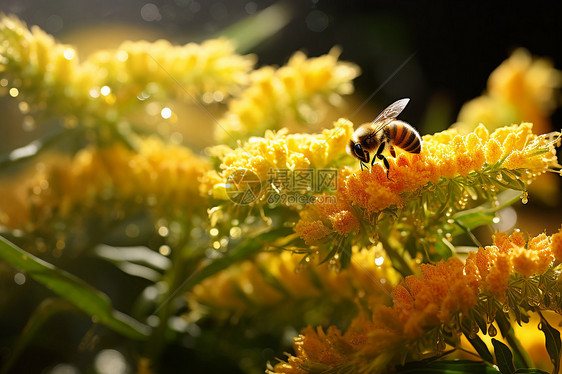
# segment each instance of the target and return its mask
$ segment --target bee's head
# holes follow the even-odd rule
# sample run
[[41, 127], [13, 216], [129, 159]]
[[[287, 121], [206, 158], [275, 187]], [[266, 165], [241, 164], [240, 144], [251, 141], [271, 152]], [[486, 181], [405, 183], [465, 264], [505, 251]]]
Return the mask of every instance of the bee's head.
[[361, 161], [361, 162], [368, 163], [370, 158], [370, 155], [368, 151], [364, 150], [360, 143], [350, 140], [347, 147], [347, 151], [350, 155], [355, 157]]

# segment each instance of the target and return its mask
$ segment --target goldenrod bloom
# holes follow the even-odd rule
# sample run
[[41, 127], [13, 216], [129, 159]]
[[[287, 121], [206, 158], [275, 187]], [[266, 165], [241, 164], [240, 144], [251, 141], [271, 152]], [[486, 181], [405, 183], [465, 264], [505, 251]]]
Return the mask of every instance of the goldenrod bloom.
[[351, 122], [341, 119], [335, 123], [333, 128], [324, 130], [318, 134], [288, 134], [286, 130], [281, 130], [277, 132], [267, 131], [264, 137], [252, 137], [240, 147], [233, 149], [225, 145], [210, 148], [210, 155], [216, 157], [221, 161], [220, 172], [214, 171], [209, 172], [201, 185], [202, 193], [209, 194], [218, 199], [226, 199], [225, 186], [229, 177], [240, 170], [248, 170], [257, 176], [264, 189], [272, 188], [280, 192], [295, 192], [291, 190], [286, 190], [284, 186], [271, 178], [272, 171], [283, 170], [287, 172], [287, 178], [292, 179], [294, 170], [303, 169], [318, 169], [336, 167], [345, 153], [345, 147], [352, 133], [353, 129]]
[[[480, 301], [491, 297], [503, 303], [509, 289], [516, 298], [508, 307], [521, 308], [521, 302], [555, 309], [557, 305], [544, 305], [547, 293], [560, 292], [555, 280], [545, 283], [543, 292], [523, 297], [522, 286], [517, 280], [522, 277], [531, 282], [538, 282], [539, 277], [555, 267], [552, 243], [552, 237], [541, 234], [526, 241], [518, 231], [511, 235], [496, 234], [493, 245], [471, 253], [464, 265], [458, 258], [451, 258], [435, 265], [421, 264], [421, 277], [408, 276], [392, 290], [393, 307], [372, 304], [372, 313], [365, 312], [354, 319], [347, 331], [343, 332], [331, 325], [326, 331], [319, 327], [315, 330], [309, 326], [294, 340], [295, 356], [290, 356], [287, 361], [270, 368], [269, 373], [304, 373], [337, 368], [346, 369], [356, 372], [373, 373], [386, 372], [402, 360], [420, 354], [440, 354], [446, 346], [441, 330], [434, 328], [447, 326], [449, 333], [460, 335], [463, 328], [458, 318], [468, 318], [469, 312], [481, 313], [474, 309]], [[492, 316], [482, 316], [483, 320], [494, 319], [495, 313], [506, 313], [504, 308], [491, 310]], [[522, 245], [531, 255], [522, 260], [521, 253]], [[435, 334], [429, 339], [424, 339], [428, 334]], [[535, 263], [535, 256], [540, 260]]]
[[123, 210], [119, 215], [136, 211], [142, 206], [152, 209], [162, 215], [189, 214], [195, 210], [204, 209], [205, 199], [199, 196], [197, 181], [209, 168], [208, 162], [195, 154], [185, 147], [165, 144], [156, 138], [148, 138], [138, 141], [138, 153], [127, 148], [122, 143], [116, 143], [106, 148], [89, 147], [80, 151], [73, 157], [57, 157], [41, 168], [39, 172], [16, 191], [3, 191], [16, 201], [4, 200], [4, 206], [0, 206], [2, 224], [10, 228], [33, 230], [55, 219], [70, 220], [74, 217], [84, 214], [99, 214], [112, 216], [103, 210]]
[[263, 308], [291, 302], [297, 302], [314, 298], [330, 299], [334, 301], [343, 300], [353, 301], [363, 295], [375, 295], [380, 302], [390, 294], [388, 290], [397, 280], [397, 274], [392, 268], [388, 259], [380, 248], [374, 246], [369, 249], [353, 251], [352, 260], [348, 268], [336, 272], [326, 264], [318, 265], [318, 255], [312, 260], [287, 251], [280, 252], [264, 252], [257, 255], [254, 259], [233, 265], [216, 275], [207, 279], [195, 287], [188, 298], [212, 307], [250, 313], [257, 308]]
[[80, 64], [75, 48], [57, 43], [52, 37], [35, 26], [28, 30], [25, 24], [15, 17], [0, 16], [0, 35], [3, 41], [0, 47], [0, 76], [2, 84], [11, 95], [29, 103], [31, 111], [41, 110], [53, 115], [80, 120], [81, 124], [96, 126], [105, 123], [114, 123], [124, 120], [124, 116], [147, 101], [167, 100], [175, 95], [191, 102], [191, 94], [204, 103], [224, 100], [247, 85], [254, 62], [253, 56], [240, 56], [236, 54], [232, 43], [224, 39], [209, 40], [199, 44], [191, 43], [181, 46], [173, 46], [168, 41], [146, 42], [125, 42], [116, 50], [96, 52]]
[[[340, 169], [344, 180], [338, 184], [336, 209], [345, 216], [355, 211], [349, 207], [359, 208], [361, 214], [356, 215], [357, 220], [362, 221], [373, 222], [377, 214], [387, 208], [405, 209], [407, 203], [419, 202], [423, 195], [435, 193], [436, 189], [440, 189], [447, 193], [446, 189], [449, 183], [454, 183], [465, 196], [469, 194], [468, 187], [473, 194], [488, 193], [492, 196], [503, 188], [525, 189], [527, 184], [539, 175], [558, 167], [554, 146], [548, 136], [538, 136], [532, 133], [532, 124], [526, 123], [500, 128], [491, 133], [481, 125], [467, 135], [461, 135], [455, 128], [423, 137], [423, 151], [419, 154], [410, 154], [399, 151], [396, 159], [388, 157], [390, 165], [389, 180], [383, 166], [377, 163], [369, 170], [352, 173]], [[314, 243], [324, 229], [319, 226], [319, 221], [310, 214], [303, 216], [297, 227], [297, 231], [307, 243]], [[458, 210], [466, 208], [468, 202], [460, 195], [450, 201], [451, 205], [443, 209], [443, 202], [435, 199], [428, 199], [425, 211], [450, 209], [450, 215]], [[344, 231], [327, 224], [327, 232], [337, 232], [345, 235], [357, 229], [357, 224], [347, 224]], [[307, 221], [316, 223], [314, 229]], [[494, 185], [493, 191], [486, 183]], [[308, 210], [319, 209], [310, 206]], [[459, 202], [459, 198], [463, 198], [464, 202]], [[337, 215], [337, 210], [330, 215]]]
[[307, 123], [316, 123], [318, 119], [318, 110], [328, 102], [337, 104], [340, 100], [340, 96], [352, 93], [353, 89], [352, 80], [359, 75], [359, 68], [354, 64], [338, 61], [339, 51], [332, 49], [329, 54], [314, 58], [307, 58], [301, 51], [292, 56], [286, 65], [278, 69], [267, 67], [262, 68], [252, 73], [250, 86], [243, 91], [240, 96], [228, 102], [228, 113], [219, 121], [221, 128], [216, 128], [218, 141], [231, 143], [233, 138], [242, 140], [247, 139], [251, 136], [260, 136], [267, 130], [278, 130], [292, 122]]
[[481, 123], [491, 129], [501, 126], [508, 123], [531, 122], [535, 124], [537, 130], [543, 132], [550, 131], [551, 127], [549, 117], [555, 107], [555, 93], [562, 85], [562, 73], [555, 69], [552, 62], [543, 58], [533, 58], [525, 49], [516, 49], [512, 55], [493, 71], [488, 80], [488, 88], [485, 94], [466, 103], [461, 109], [458, 116], [458, 121], [461, 128], [472, 129]]

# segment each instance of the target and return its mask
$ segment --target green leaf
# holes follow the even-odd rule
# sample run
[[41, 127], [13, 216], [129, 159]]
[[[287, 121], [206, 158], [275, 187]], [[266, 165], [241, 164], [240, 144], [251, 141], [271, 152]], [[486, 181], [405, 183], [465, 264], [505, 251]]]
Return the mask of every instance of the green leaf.
[[511, 374], [515, 372], [515, 368], [513, 362], [513, 355], [511, 351], [508, 346], [494, 338], [492, 338], [492, 343], [494, 347], [494, 353], [496, 357], [496, 361], [501, 373], [504, 374]]
[[50, 298], [44, 300], [34, 311], [27, 323], [23, 331], [20, 335], [8, 359], [2, 367], [1, 374], [6, 374], [10, 372], [12, 367], [17, 361], [21, 354], [27, 346], [39, 332], [43, 325], [53, 316], [59, 313], [71, 311], [76, 311], [75, 307], [67, 301], [60, 299], [54, 299]]
[[556, 329], [551, 326], [541, 313], [541, 319], [540, 328], [543, 332], [545, 336], [545, 345], [548, 353], [551, 360], [554, 365], [553, 373], [558, 373], [560, 369], [561, 348], [562, 342], [561, 344], [560, 332]]
[[129, 316], [114, 309], [108, 297], [80, 279], [24, 251], [0, 236], [0, 259], [4, 260], [14, 267], [29, 274], [32, 278], [42, 284], [106, 326], [130, 338], [144, 340], [149, 336], [151, 330], [149, 326], [143, 324]]
[[522, 368], [518, 369], [513, 373], [518, 374], [550, 374], [547, 372], [539, 369], [533, 368]]
[[[515, 335], [515, 332], [505, 313], [501, 313], [497, 312], [496, 315], [496, 321], [502, 335], [506, 340], [514, 355], [513, 360], [516, 366], [522, 368], [528, 368], [532, 366], [532, 360], [519, 340]], [[515, 310], [519, 311], [518, 306]]]
[[106, 245], [100, 245], [94, 249], [94, 253], [98, 256], [112, 263], [127, 274], [139, 277], [155, 282], [161, 280], [162, 276], [161, 272], [168, 270], [171, 266], [171, 260], [167, 257], [146, 247], [114, 247]]
[[477, 335], [476, 334], [474, 338], [472, 338], [468, 335], [470, 334], [464, 333], [465, 336], [469, 342], [475, 349], [481, 358], [487, 362], [492, 363], [494, 363], [494, 359], [487, 346], [479, 336]]
[[479, 374], [483, 373], [488, 374], [496, 374], [500, 372], [488, 363], [482, 361], [460, 360], [442, 360], [440, 361], [435, 361], [428, 364], [423, 362], [413, 362], [397, 368], [396, 373], [400, 373], [404, 374], [408, 373], [417, 374], [445, 374], [470, 373]]
[[278, 229], [272, 230], [256, 237], [251, 237], [244, 240], [234, 248], [228, 252], [222, 257], [207, 261], [204, 263], [183, 282], [179, 288], [172, 293], [175, 294], [179, 292], [185, 292], [205, 279], [213, 275], [235, 263], [239, 262], [256, 254], [263, 250], [265, 245], [268, 240], [273, 240], [280, 237], [284, 237], [293, 232], [291, 228], [282, 227]]
[[24, 146], [13, 150], [7, 155], [0, 156], [0, 171], [8, 167], [9, 167], [31, 159], [51, 147], [55, 145], [69, 135], [76, 134], [74, 130], [65, 129], [50, 136], [35, 140]]

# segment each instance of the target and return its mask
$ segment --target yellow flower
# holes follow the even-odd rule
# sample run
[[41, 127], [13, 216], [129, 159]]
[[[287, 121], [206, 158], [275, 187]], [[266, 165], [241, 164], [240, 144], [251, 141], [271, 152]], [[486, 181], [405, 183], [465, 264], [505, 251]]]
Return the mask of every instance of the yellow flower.
[[[464, 264], [457, 258], [451, 258], [433, 265], [423, 263], [420, 267], [421, 277], [409, 276], [392, 289], [393, 306], [389, 307], [376, 302], [369, 304], [372, 311], [370, 315], [364, 311], [353, 320], [345, 333], [331, 325], [326, 331], [309, 327], [303, 330], [294, 343], [295, 355], [269, 369], [268, 373], [306, 373], [317, 370], [346, 369], [354, 372], [377, 373], [388, 372], [393, 366], [423, 354], [427, 357], [440, 354], [445, 348], [444, 336], [439, 334], [445, 329], [454, 336], [463, 334], [460, 319], [469, 317], [471, 313], [482, 313], [481, 301], [491, 297], [501, 302], [505, 301], [507, 289], [513, 288], [514, 306], [519, 308], [523, 301], [520, 283], [509, 282], [522, 276], [534, 277], [534, 282], [555, 265], [552, 244], [554, 240], [544, 234], [526, 240], [519, 231], [510, 236], [498, 232], [494, 237], [494, 245], [484, 248], [470, 254]], [[511, 263], [519, 261], [522, 246], [538, 254], [539, 264], [523, 266], [535, 266], [530, 275], [518, 273]], [[492, 318], [498, 313], [505, 313], [500, 306], [499, 310], [491, 310], [492, 316], [482, 315], [483, 319]], [[541, 294], [525, 296], [542, 304]], [[545, 308], [556, 309], [556, 305], [547, 304]], [[551, 293], [553, 289], [545, 289], [544, 293]], [[552, 287], [547, 284], [540, 287]]]
[[[370, 170], [349, 173], [340, 168], [342, 179], [335, 194], [337, 205], [332, 208], [331, 216], [337, 216], [339, 210], [342, 215], [355, 214], [358, 222], [365, 220], [368, 224], [372, 224], [378, 213], [388, 208], [406, 209], [408, 202], [417, 202], [422, 194], [434, 191], [435, 187], [446, 188], [446, 183], [452, 183], [460, 177], [464, 178], [466, 184], [480, 183], [480, 188], [490, 188], [481, 184], [493, 184], [488, 178], [501, 181], [511, 188], [521, 188], [539, 175], [558, 167], [554, 146], [547, 136], [538, 136], [532, 133], [532, 124], [525, 123], [501, 128], [490, 134], [486, 128], [481, 125], [468, 135], [460, 135], [457, 129], [451, 129], [432, 135], [424, 135], [423, 140], [423, 151], [419, 154], [409, 154], [398, 150], [397, 158], [388, 157], [390, 168], [388, 180], [385, 168], [377, 161]], [[309, 244], [313, 243], [313, 235], [308, 235], [308, 231], [300, 229], [299, 234]], [[349, 224], [346, 231], [337, 230], [339, 235], [349, 233], [357, 228], [358, 224]], [[308, 224], [299, 222], [298, 229], [313, 228]], [[478, 182], [477, 175], [487, 178], [488, 182]], [[435, 202], [435, 209], [443, 209], [441, 203]], [[354, 208], [360, 208], [361, 214], [356, 214]], [[431, 201], [425, 209], [431, 211]], [[325, 224], [333, 232], [335, 227]], [[308, 217], [301, 217], [301, 221], [307, 221]], [[514, 184], [517, 178], [522, 184]], [[320, 230], [320, 226], [316, 224], [316, 228]], [[320, 238], [327, 236], [323, 234]]]
[[[348, 121], [341, 119], [335, 123], [333, 129], [327, 129], [318, 134], [287, 134], [287, 130], [281, 130], [275, 133], [268, 130], [263, 138], [253, 137], [240, 147], [233, 149], [227, 146], [217, 146], [210, 148], [209, 153], [221, 161], [220, 172], [212, 171], [208, 173], [202, 184], [202, 193], [211, 194], [218, 199], [223, 199], [226, 195], [221, 192], [221, 187], [228, 183], [229, 177], [241, 170], [247, 170], [254, 174], [262, 184], [263, 189], [273, 189], [279, 192], [295, 192], [290, 184], [283, 184], [271, 177], [276, 170], [286, 171], [288, 180], [293, 180], [293, 172], [297, 169], [318, 169], [334, 167], [345, 152], [345, 146], [353, 131], [352, 124]], [[266, 198], [266, 194], [262, 194], [262, 201]]]
[[[413, 348], [408, 343], [420, 338], [426, 331], [450, 321], [456, 313], [468, 311], [477, 304], [477, 292], [466, 284], [466, 277], [463, 273], [463, 264], [457, 258], [433, 265], [422, 265], [422, 279], [412, 276], [408, 277], [392, 291], [393, 307], [382, 306], [373, 300], [374, 309], [370, 317], [363, 313], [353, 319], [347, 331], [343, 333], [334, 326], [330, 326], [326, 332], [319, 328], [315, 330], [308, 326], [294, 342], [295, 356], [290, 356], [287, 363], [282, 362], [271, 369], [269, 373], [288, 373], [313, 372], [313, 368], [331, 369], [348, 365], [355, 372], [384, 372], [391, 363], [397, 364], [399, 358]], [[421, 351], [427, 347], [418, 347]]]
[[228, 113], [219, 121], [221, 128], [216, 128], [216, 137], [219, 142], [232, 142], [232, 138], [244, 140], [254, 135], [261, 135], [267, 130], [277, 130], [293, 122], [309, 124], [318, 122], [319, 109], [327, 103], [338, 103], [340, 95], [350, 94], [353, 90], [352, 81], [359, 73], [359, 68], [354, 64], [338, 61], [339, 51], [332, 49], [329, 54], [315, 58], [307, 58], [301, 51], [292, 56], [286, 65], [278, 69], [267, 67], [262, 68], [252, 73], [250, 86], [243, 91], [239, 96], [228, 103]]
[[555, 259], [557, 265], [558, 264], [562, 262], [562, 225], [561, 228], [558, 233], [554, 234], [551, 238], [552, 253]]
[[188, 299], [218, 308], [225, 308], [229, 310], [250, 313], [257, 307], [265, 308], [287, 302], [319, 298], [337, 301], [345, 300], [352, 301], [362, 295], [372, 295], [381, 303], [386, 296], [385, 292], [381, 287], [388, 288], [397, 281], [397, 274], [392, 268], [390, 262], [379, 247], [375, 246], [362, 251], [354, 250], [349, 267], [337, 272], [325, 264], [319, 266], [318, 259], [303, 262], [302, 257], [288, 251], [278, 252], [262, 252], [254, 258], [232, 266], [198, 284], [188, 296]]
[[124, 116], [145, 103], [157, 100], [168, 100], [172, 95], [191, 102], [189, 95], [197, 96], [205, 104], [224, 100], [248, 84], [249, 72], [253, 67], [254, 60], [253, 56], [240, 56], [236, 54], [232, 43], [224, 39], [209, 40], [199, 44], [189, 43], [182, 46], [172, 46], [169, 42], [162, 40], [152, 43], [144, 41], [123, 43], [117, 50], [100, 51], [91, 55], [84, 63], [79, 63], [76, 50], [69, 46], [58, 44], [52, 37], [35, 26], [30, 30], [18, 18], [0, 15], [0, 32], [3, 42], [0, 46], [0, 77], [8, 80], [7, 86], [17, 90], [17, 98], [28, 103], [31, 111], [44, 111], [48, 114], [62, 116], [89, 126], [99, 126], [108, 122], [113, 124], [124, 120]]
[[75, 216], [83, 214], [100, 214], [107, 217], [112, 216], [103, 209], [124, 210], [119, 215], [138, 210], [142, 206], [147, 207], [164, 216], [179, 214], [188, 215], [197, 210], [204, 211], [205, 200], [200, 196], [197, 181], [209, 168], [209, 163], [184, 147], [165, 144], [156, 138], [147, 138], [138, 141], [138, 153], [127, 148], [118, 142], [107, 148], [88, 147], [78, 152], [73, 158], [59, 157], [47, 164], [17, 192], [3, 191], [18, 200], [17, 204], [1, 207], [3, 224], [14, 229], [36, 229], [53, 219], [71, 220]]
[[458, 117], [459, 126], [471, 129], [482, 123], [492, 129], [507, 123], [532, 122], [540, 132], [550, 131], [551, 127], [549, 117], [555, 107], [555, 94], [562, 84], [562, 73], [553, 67], [553, 63], [544, 58], [533, 58], [525, 49], [517, 49], [511, 56], [492, 72], [489, 78], [487, 93], [467, 103], [462, 107]]
[[99, 87], [106, 86], [115, 92], [119, 101], [137, 100], [137, 96], [141, 95], [145, 99], [151, 96], [164, 99], [170, 95], [187, 99], [185, 90], [192, 95], [196, 96], [206, 104], [216, 101], [222, 101], [248, 83], [248, 74], [254, 63], [254, 57], [236, 55], [233, 43], [225, 39], [211, 39], [200, 44], [190, 43], [180, 46], [174, 46], [166, 40], [159, 40], [155, 42], [125, 42], [116, 50], [100, 51], [93, 54], [86, 60], [85, 64], [100, 71], [103, 77], [98, 83]]

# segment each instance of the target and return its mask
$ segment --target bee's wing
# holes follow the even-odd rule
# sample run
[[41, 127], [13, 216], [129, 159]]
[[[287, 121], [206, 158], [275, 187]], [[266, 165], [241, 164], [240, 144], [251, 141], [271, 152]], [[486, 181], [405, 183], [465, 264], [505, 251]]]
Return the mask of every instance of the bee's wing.
[[405, 98], [396, 101], [390, 105], [379, 114], [371, 123], [376, 124], [375, 131], [376, 133], [391, 122], [386, 120], [392, 120], [396, 118], [403, 110], [406, 106], [410, 100], [409, 98]]

